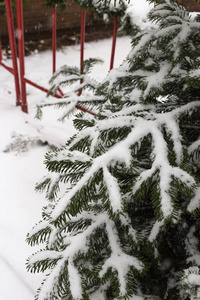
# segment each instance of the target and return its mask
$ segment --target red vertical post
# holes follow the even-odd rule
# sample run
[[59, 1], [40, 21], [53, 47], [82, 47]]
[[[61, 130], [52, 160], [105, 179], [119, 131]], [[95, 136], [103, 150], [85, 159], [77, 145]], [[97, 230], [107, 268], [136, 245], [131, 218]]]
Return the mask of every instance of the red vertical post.
[[[55, 6], [52, 11], [52, 73], [54, 74], [56, 71], [56, 50], [57, 46], [56, 43], [57, 36], [56, 31], [57, 31], [56, 26], [56, 6]], [[58, 90], [60, 93], [62, 97], [64, 95], [62, 91], [59, 86]]]
[[0, 39], [0, 62], [1, 62], [3, 57], [2, 54], [1, 40], [1, 36]]
[[[16, 98], [16, 105], [21, 105], [20, 96], [20, 90], [19, 79], [17, 63], [17, 55], [15, 38], [14, 33], [13, 15], [12, 12], [11, 0], [5, 0], [6, 9], [7, 17], [8, 29], [10, 45], [12, 58], [13, 68], [13, 73], [15, 82]], [[2, 56], [2, 53], [1, 54]]]
[[[86, 17], [86, 13], [83, 9], [81, 12], [81, 35], [80, 48], [81, 46], [80, 51], [80, 73], [83, 74], [83, 67], [84, 55], [84, 51], [85, 35], [85, 29]], [[80, 96], [82, 92], [82, 90], [80, 90], [78, 95]], [[84, 82], [81, 79], [80, 83]]]
[[116, 38], [118, 26], [118, 22], [117, 17], [114, 17], [114, 24], [113, 33], [112, 48], [111, 53], [110, 66], [110, 70], [113, 69], [114, 61], [115, 52], [116, 42]]
[[81, 42], [80, 57], [80, 65], [81, 75], [83, 72], [83, 68], [84, 54], [84, 50], [85, 34], [85, 29], [86, 17], [86, 13], [83, 9], [81, 12]]
[[53, 60], [52, 64], [53, 68], [53, 74], [55, 73], [56, 69], [56, 6], [55, 6], [52, 11], [52, 44]]
[[25, 61], [24, 55], [25, 57], [24, 44], [24, 33], [23, 14], [23, 5], [22, 0], [16, 0], [17, 8], [17, 25], [18, 45], [19, 57], [20, 75], [21, 91], [22, 101], [21, 106], [22, 104], [22, 111], [28, 113], [27, 99], [26, 92], [26, 84], [24, 79], [25, 73], [25, 64], [24, 59]]

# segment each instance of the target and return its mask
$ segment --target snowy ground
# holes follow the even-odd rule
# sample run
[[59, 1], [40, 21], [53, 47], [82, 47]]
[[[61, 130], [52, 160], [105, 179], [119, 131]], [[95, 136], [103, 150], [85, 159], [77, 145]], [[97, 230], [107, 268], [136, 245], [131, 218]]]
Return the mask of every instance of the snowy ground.
[[[44, 115], [41, 121], [34, 119], [35, 113], [35, 105], [45, 98], [45, 94], [27, 84], [28, 102], [29, 114], [22, 113], [19, 107], [15, 107], [15, 98], [14, 81], [12, 75], [0, 66], [0, 169], [0, 199], [1, 203], [0, 216], [0, 299], [5, 300], [20, 300], [24, 299], [29, 300], [33, 299], [34, 295], [42, 280], [44, 274], [31, 274], [27, 272], [25, 266], [26, 258], [39, 248], [34, 249], [28, 246], [25, 241], [26, 235], [41, 217], [41, 207], [46, 204], [43, 194], [37, 194], [34, 190], [35, 184], [46, 172], [43, 163], [45, 153], [49, 151], [49, 147], [37, 143], [38, 140], [45, 141], [60, 146], [64, 144], [68, 137], [72, 135], [74, 130], [71, 118], [63, 124], [56, 121], [58, 112], [51, 108], [44, 111]], [[44, 86], [48, 86], [48, 81], [51, 75], [51, 52], [38, 53], [36, 50], [33, 54], [26, 58], [26, 73], [27, 77]], [[104, 78], [109, 68], [109, 64], [112, 40], [108, 39], [97, 42], [88, 43], [85, 47], [85, 59], [92, 57], [100, 57], [105, 61], [104, 64], [95, 67], [93, 73], [94, 78], [100, 80]], [[57, 53], [57, 67], [66, 64], [78, 67], [80, 50], [78, 45], [64, 48]], [[119, 65], [128, 53], [130, 48], [130, 39], [126, 37], [121, 37], [117, 39], [115, 63], [115, 68]], [[134, 6], [135, 20], [140, 23], [145, 18], [147, 9], [144, 0], [135, 0], [139, 5]], [[145, 4], [141, 10], [141, 3]], [[25, 141], [24, 146], [20, 141]], [[11, 65], [11, 61], [6, 62]]]

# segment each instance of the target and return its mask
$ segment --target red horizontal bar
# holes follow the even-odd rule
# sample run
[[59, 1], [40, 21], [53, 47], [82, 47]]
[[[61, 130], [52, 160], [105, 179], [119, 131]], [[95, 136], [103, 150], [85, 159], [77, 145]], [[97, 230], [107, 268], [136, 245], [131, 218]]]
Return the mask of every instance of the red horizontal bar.
[[[26, 78], [23, 78], [23, 81], [37, 88], [38, 89], [39, 89], [44, 92], [47, 93], [49, 92], [49, 90], [37, 84]], [[62, 98], [62, 96], [56, 94], [54, 95], [52, 91], [51, 95], [57, 98]]]
[[2, 62], [0, 62], [1, 67], [2, 66], [7, 70], [14, 75], [14, 69], [8, 66]]
[[84, 112], [87, 112], [95, 116], [97, 116], [97, 114], [79, 105], [76, 105], [76, 108]]
[[[23, 78], [23, 81], [37, 88], [46, 93], [50, 92], [49, 91], [49, 90], [45, 88], [40, 86], [37, 84], [26, 78]], [[97, 115], [97, 114], [79, 105], [77, 105], [76, 108], [84, 112], [87, 112], [95, 116]], [[63, 97], [57, 94], [53, 94], [53, 92], [52, 92], [49, 94], [55, 97], [60, 99], [63, 98]], [[61, 91], [63, 95], [64, 95], [60, 88], [59, 87], [60, 93]]]

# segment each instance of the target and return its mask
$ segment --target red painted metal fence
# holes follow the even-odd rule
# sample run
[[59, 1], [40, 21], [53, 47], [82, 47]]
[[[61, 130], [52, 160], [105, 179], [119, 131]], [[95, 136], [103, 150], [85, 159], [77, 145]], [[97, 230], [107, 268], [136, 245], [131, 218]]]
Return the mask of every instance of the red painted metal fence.
[[[5, 0], [7, 18], [9, 37], [11, 51], [12, 61], [13, 66], [11, 67], [7, 66], [3, 61], [1, 43], [0, 39], [0, 65], [10, 72], [14, 76], [16, 95], [16, 105], [21, 105], [22, 111], [28, 113], [28, 109], [26, 89], [26, 84], [31, 85], [40, 90], [46, 93], [48, 92], [48, 89], [28, 79], [25, 74], [25, 62], [24, 39], [24, 33], [23, 10], [23, 5], [22, 0], [16, 0], [17, 12], [17, 32], [18, 46], [19, 64], [19, 68], [20, 72], [18, 72], [16, 43], [15, 40], [13, 20], [13, 15], [12, 11], [11, 0]], [[56, 73], [56, 7], [54, 7], [52, 11], [52, 73]], [[86, 12], [82, 10], [81, 15], [81, 32], [80, 55], [80, 71], [82, 75], [82, 71], [83, 73], [82, 65], [84, 58], [85, 27], [86, 19]], [[112, 44], [110, 64], [110, 70], [113, 68], [115, 51], [117, 27], [117, 18], [114, 18], [113, 39]], [[62, 98], [63, 94], [62, 90], [58, 89], [60, 94], [53, 95], [57, 98]], [[77, 106], [78, 109], [94, 114], [94, 113], [80, 106]], [[81, 90], [78, 94], [81, 95]]]

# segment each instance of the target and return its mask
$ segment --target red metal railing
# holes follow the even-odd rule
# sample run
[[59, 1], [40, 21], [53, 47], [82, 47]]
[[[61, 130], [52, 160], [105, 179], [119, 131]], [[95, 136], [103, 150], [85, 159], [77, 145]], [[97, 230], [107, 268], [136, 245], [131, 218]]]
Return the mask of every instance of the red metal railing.
[[[6, 5], [6, 9], [8, 24], [9, 36], [12, 58], [13, 64], [13, 68], [10, 67], [3, 63], [3, 60], [1, 46], [0, 42], [0, 65], [2, 66], [14, 75], [15, 81], [16, 97], [17, 101], [17, 105], [21, 105], [22, 111], [28, 113], [27, 97], [26, 90], [26, 84], [32, 85], [34, 87], [46, 93], [49, 92], [47, 88], [43, 87], [27, 78], [25, 74], [25, 61], [24, 38], [24, 33], [23, 10], [23, 4], [22, 0], [16, 0], [17, 12], [17, 34], [18, 42], [19, 62], [20, 76], [19, 76], [17, 64], [17, 56], [15, 39], [14, 34], [13, 16], [12, 13], [11, 0], [5, 0]], [[54, 7], [52, 11], [52, 69], [53, 75], [56, 71], [56, 7]], [[85, 34], [86, 12], [82, 10], [81, 15], [81, 30], [80, 53], [80, 69], [81, 75], [83, 72], [84, 50]], [[110, 64], [110, 70], [113, 68], [115, 51], [116, 42], [117, 22], [117, 18], [114, 18], [113, 38], [112, 45]], [[52, 95], [57, 98], [61, 98], [64, 94], [60, 88], [58, 90], [60, 94]], [[84, 111], [94, 114], [94, 113], [79, 105], [78, 104], [77, 108]], [[82, 92], [80, 89], [79, 94], [80, 96]]]

